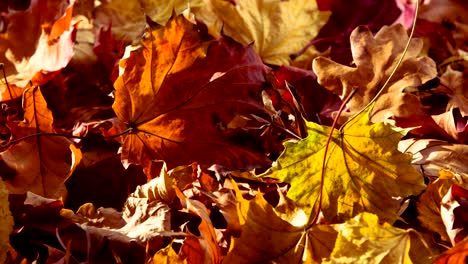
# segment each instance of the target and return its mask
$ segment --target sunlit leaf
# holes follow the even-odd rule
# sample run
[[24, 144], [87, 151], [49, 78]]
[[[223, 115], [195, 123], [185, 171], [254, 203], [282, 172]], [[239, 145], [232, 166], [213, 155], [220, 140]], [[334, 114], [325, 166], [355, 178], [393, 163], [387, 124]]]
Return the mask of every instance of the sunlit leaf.
[[285, 1], [275, 0], [271, 1], [257, 0], [223, 1], [217, 0], [207, 0], [207, 5], [194, 11], [197, 17], [206, 23], [214, 36], [220, 35], [221, 27], [223, 32], [237, 41], [245, 45], [252, 43], [258, 53], [259, 53], [265, 63], [277, 65], [289, 64], [291, 60], [290, 55], [300, 51], [310, 40], [314, 38], [320, 29], [327, 21], [329, 14], [328, 12], [319, 11], [315, 0], [295, 0]]
[[127, 58], [121, 60], [120, 65], [124, 70], [115, 83], [116, 97], [113, 107], [119, 119], [124, 122], [130, 131], [123, 136], [122, 157], [124, 164], [142, 164], [147, 175], [153, 175], [150, 162], [154, 160], [164, 160], [170, 170], [178, 165], [186, 165], [196, 162], [207, 165], [218, 164], [228, 167], [243, 168], [251, 168], [269, 164], [253, 138], [241, 128], [233, 129], [226, 127], [234, 117], [240, 114], [265, 114], [261, 99], [261, 89], [265, 82], [264, 75], [266, 68], [250, 46], [245, 47], [225, 37], [212, 42], [202, 41], [202, 37], [196, 26], [179, 16], [169, 21], [166, 27], [148, 31], [141, 48], [129, 53]]
[[[337, 130], [331, 131], [329, 127], [322, 126], [307, 121], [308, 137], [300, 141], [291, 141], [284, 143], [285, 150], [271, 169], [262, 175], [278, 178], [291, 184], [291, 188], [288, 192], [288, 196], [299, 204], [307, 208], [308, 213], [314, 212], [320, 207], [318, 203], [321, 184], [322, 160], [326, 159], [326, 167], [323, 182], [323, 200], [321, 206], [325, 218], [329, 221], [340, 221], [348, 219], [364, 211], [375, 213], [383, 220], [393, 222], [397, 217], [396, 212], [400, 206], [396, 198], [419, 194], [425, 187], [422, 176], [411, 166], [411, 157], [398, 151], [397, 143], [407, 133], [403, 130], [384, 123], [370, 123], [368, 116], [369, 111], [365, 111], [344, 127], [342, 131]], [[330, 132], [332, 136], [328, 149], [327, 156], [324, 157], [327, 138]]]
[[[72, 154], [69, 146], [72, 143], [63, 137], [51, 136], [47, 137], [43, 136], [36, 136], [20, 142], [11, 147], [6, 151], [0, 154], [7, 165], [17, 172], [13, 177], [6, 180], [6, 183], [11, 193], [22, 193], [29, 191], [51, 198], [58, 198], [64, 194], [65, 190], [64, 182], [69, 175]], [[17, 124], [11, 124], [14, 128], [12, 133], [14, 137], [18, 138], [39, 133], [54, 133], [52, 112], [47, 108], [47, 104], [42, 95], [40, 88], [36, 86], [27, 88], [23, 95], [24, 121]]]
[[432, 254], [428, 249], [421, 248], [422, 244], [420, 237], [416, 235], [416, 231], [396, 228], [387, 223], [380, 224], [377, 216], [369, 213], [363, 213], [342, 224], [337, 226], [338, 235], [334, 249], [331, 255], [330, 260], [324, 263], [364, 263], [369, 264], [373, 263], [378, 264], [411, 263], [428, 263]]

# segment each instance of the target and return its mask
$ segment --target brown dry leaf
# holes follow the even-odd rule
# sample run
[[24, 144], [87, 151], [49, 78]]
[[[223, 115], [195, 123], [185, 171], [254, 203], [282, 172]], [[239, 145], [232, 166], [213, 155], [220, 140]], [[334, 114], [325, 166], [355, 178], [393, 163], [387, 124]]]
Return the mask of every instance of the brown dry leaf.
[[452, 184], [449, 189], [447, 193], [442, 197], [441, 204], [441, 216], [451, 243], [454, 246], [462, 240], [468, 235], [468, 189], [462, 186], [456, 184]]
[[147, 245], [151, 249], [158, 249], [163, 246], [163, 237], [176, 234], [171, 232], [170, 215], [170, 209], [168, 205], [175, 196], [171, 175], [164, 166], [160, 176], [143, 185], [138, 187], [128, 198], [123, 209], [123, 213], [111, 208], [100, 208], [96, 209], [93, 204], [86, 204], [79, 208], [76, 214], [73, 218], [89, 231], [111, 239], [118, 239], [129, 243], [133, 240], [143, 245]]
[[[342, 99], [347, 97], [356, 88], [357, 92], [346, 105], [351, 112], [342, 114], [349, 116], [359, 111], [369, 103], [388, 78], [402, 54], [408, 38], [405, 28], [400, 23], [392, 26], [385, 26], [374, 36], [365, 26], [360, 26], [353, 31], [350, 37], [351, 47], [355, 68], [339, 64], [327, 58], [321, 57], [315, 59], [313, 63], [313, 70], [317, 75], [319, 84], [339, 95]], [[436, 65], [428, 56], [418, 56], [423, 46], [422, 40], [413, 38], [403, 61], [383, 93], [376, 102], [371, 115], [373, 122], [382, 121], [392, 117], [408, 118], [423, 114], [421, 104], [416, 96], [404, 92], [405, 87], [416, 87], [432, 79], [437, 76]]]
[[[17, 172], [12, 178], [6, 180], [6, 183], [11, 193], [23, 193], [30, 191], [48, 198], [58, 198], [65, 194], [65, 189], [64, 182], [70, 173], [72, 153], [69, 146], [72, 143], [63, 137], [43, 136], [36, 136], [20, 142], [14, 145], [0, 155], [8, 166]], [[36, 86], [27, 88], [23, 95], [24, 122], [17, 124], [12, 124], [13, 136], [20, 137], [38, 133], [53, 133], [53, 117], [51, 111], [47, 108], [47, 104], [42, 95], [40, 88]], [[76, 156], [79, 150], [74, 150]]]
[[200, 237], [198, 238], [198, 242], [202, 251], [201, 255], [203, 255], [203, 263], [211, 263], [216, 264], [221, 263], [222, 259], [221, 251], [219, 245], [218, 245], [215, 231], [206, 208], [202, 203], [196, 200], [188, 199], [177, 187], [174, 190], [182, 205], [182, 206], [190, 212], [197, 215], [201, 218], [201, 222], [198, 228], [200, 232]]
[[426, 176], [431, 177], [437, 177], [442, 169], [453, 172], [462, 176], [463, 178], [468, 179], [468, 170], [466, 166], [468, 163], [468, 145], [460, 144], [456, 144], [444, 141], [433, 139], [406, 139], [399, 142], [398, 147], [399, 151], [413, 155], [413, 159], [412, 163], [414, 167]]
[[198, 9], [194, 9], [195, 16], [207, 24], [211, 34], [215, 36], [219, 36], [221, 29], [226, 34], [242, 44], [246, 45], [252, 43], [264, 62], [269, 64], [278, 65], [287, 65], [291, 63], [290, 55], [300, 51], [305, 46], [316, 36], [321, 28], [327, 22], [330, 12], [318, 11], [316, 1], [304, 0], [292, 0], [288, 1], [274, 0], [265, 1], [263, 0], [245, 0], [233, 1], [205, 0], [206, 5]]
[[245, 47], [225, 37], [211, 42], [204, 42], [198, 28], [183, 17], [179, 16], [170, 20], [165, 27], [149, 30], [141, 48], [130, 52], [119, 62], [123, 71], [115, 83], [116, 93], [113, 108], [118, 118], [124, 123], [129, 133], [122, 136], [121, 158], [125, 166], [129, 164], [141, 164], [149, 178], [156, 176], [151, 162], [157, 160], [164, 160], [170, 170], [179, 165], [186, 165], [196, 162], [202, 165], [218, 164], [231, 168], [254, 168], [270, 164], [254, 137], [242, 128], [231, 128], [227, 126], [236, 115], [266, 115], [261, 99], [261, 91], [266, 81], [264, 76], [266, 68], [250, 46]]
[[[73, 46], [74, 42], [73, 38], [74, 26], [70, 27], [71, 11], [75, 1], [60, 1], [32, 0], [30, 8], [23, 11], [13, 12], [7, 14], [5, 19], [8, 21], [6, 33], [0, 34], [0, 61], [5, 64], [5, 68], [8, 82], [21, 88], [25, 87], [30, 80], [36, 85], [43, 84], [52, 77], [52, 73], [66, 66], [73, 55]], [[0, 100], [6, 100], [3, 97], [6, 87], [2, 81], [0, 89], [2, 96]]]
[[428, 185], [425, 192], [421, 196], [417, 204], [418, 216], [418, 220], [420, 221], [421, 225], [434, 232], [437, 232], [441, 237], [441, 239], [448, 242], [450, 240], [447, 234], [446, 229], [441, 217], [441, 202], [443, 197], [449, 189], [456, 181], [453, 174], [447, 171], [441, 171], [438, 179], [437, 179], [429, 184]]

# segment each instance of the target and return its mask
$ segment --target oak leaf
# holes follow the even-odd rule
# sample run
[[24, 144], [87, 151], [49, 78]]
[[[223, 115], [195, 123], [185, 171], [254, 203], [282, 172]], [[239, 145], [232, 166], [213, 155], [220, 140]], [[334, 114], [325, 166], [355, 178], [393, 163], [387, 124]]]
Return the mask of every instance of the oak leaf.
[[336, 226], [338, 233], [337, 240], [329, 261], [323, 263], [369, 263], [382, 264], [405, 263], [428, 263], [432, 254], [428, 249], [423, 247], [420, 237], [416, 235], [416, 231], [410, 229], [406, 230], [394, 227], [387, 223], [380, 224], [377, 216], [369, 213], [364, 212], [349, 220], [346, 223]]
[[[65, 194], [65, 189], [64, 182], [69, 175], [72, 168], [71, 164], [72, 154], [70, 147], [71, 142], [62, 137], [47, 136], [36, 136], [15, 144], [6, 151], [0, 154], [3, 159], [8, 166], [17, 171], [13, 177], [6, 180], [6, 184], [11, 193], [22, 193], [30, 191], [48, 198], [58, 198]], [[51, 112], [47, 107], [47, 103], [43, 97], [40, 88], [36, 86], [26, 88], [23, 95], [23, 99], [24, 121], [18, 124], [14, 123], [10, 123], [13, 137], [18, 138], [39, 133], [54, 133], [53, 124], [53, 117]], [[79, 149], [74, 151], [79, 154]]]
[[217, 36], [220, 34], [221, 28], [224, 33], [239, 42], [245, 45], [252, 43], [256, 50], [260, 55], [265, 63], [276, 65], [287, 65], [291, 62], [290, 55], [300, 51], [309, 41], [315, 37], [320, 29], [326, 22], [330, 12], [319, 11], [317, 7], [316, 1], [302, 0], [295, 0], [285, 1], [275, 0], [271, 1], [257, 0], [224, 1], [214, 0], [206, 0], [206, 6], [194, 10], [196, 17], [202, 20], [208, 27], [212, 35]]
[[206, 165], [219, 164], [227, 167], [250, 168], [270, 164], [248, 133], [239, 128], [233, 130], [227, 126], [236, 115], [266, 115], [261, 100], [261, 90], [265, 82], [264, 75], [266, 68], [251, 47], [245, 47], [225, 37], [209, 43], [203, 42], [196, 26], [185, 20], [181, 15], [168, 22], [166, 27], [148, 31], [140, 49], [130, 52], [129, 56], [120, 62], [123, 72], [115, 83], [116, 93], [113, 108], [119, 119], [125, 123], [130, 133], [122, 136], [122, 160], [124, 164], [142, 164], [147, 175], [153, 175], [150, 162], [154, 160], [164, 160], [170, 170], [177, 165], [186, 165], [195, 162]]
[[[356, 67], [345, 66], [323, 57], [315, 58], [313, 64], [313, 70], [317, 75], [319, 84], [339, 95], [343, 99], [350, 95], [354, 88], [357, 92], [347, 104], [350, 113], [344, 113], [345, 116], [349, 116], [359, 111], [368, 104], [382, 87], [394, 69], [405, 47], [409, 37], [401, 23], [390, 27], [384, 26], [374, 37], [369, 29], [363, 26], [356, 28], [352, 33], [350, 37], [353, 60]], [[422, 115], [422, 106], [416, 96], [404, 92], [405, 87], [416, 87], [436, 77], [437, 73], [435, 63], [427, 56], [418, 56], [422, 48], [423, 42], [419, 39], [412, 39], [405, 57], [385, 89], [377, 100], [371, 115], [371, 120], [375, 122], [385, 120], [392, 117], [407, 118], [418, 121], [415, 115]], [[413, 122], [413, 126], [419, 125]]]
[[150, 264], [162, 264], [179, 263], [186, 264], [188, 263], [186, 258], [182, 258], [179, 254], [176, 253], [172, 246], [172, 242], [166, 247], [162, 249], [161, 249], [153, 256], [152, 261], [148, 262]]
[[[383, 220], [391, 222], [395, 221], [397, 217], [396, 213], [400, 203], [392, 198], [399, 197], [405, 197], [419, 194], [424, 188], [423, 178], [411, 165], [411, 157], [398, 151], [397, 144], [407, 131], [385, 123], [371, 123], [368, 117], [369, 109], [359, 115], [340, 130], [335, 129], [331, 131], [330, 127], [322, 126], [311, 122], [307, 122], [308, 137], [299, 141], [289, 141], [284, 143], [285, 149], [272, 168], [262, 175], [277, 178], [292, 185], [287, 195], [300, 205], [305, 207], [308, 213], [317, 211], [321, 184], [322, 160], [326, 159], [323, 181], [323, 198], [321, 209], [326, 219], [331, 222], [346, 220], [364, 211], [375, 213]], [[324, 156], [327, 136], [332, 133], [326, 158]]]

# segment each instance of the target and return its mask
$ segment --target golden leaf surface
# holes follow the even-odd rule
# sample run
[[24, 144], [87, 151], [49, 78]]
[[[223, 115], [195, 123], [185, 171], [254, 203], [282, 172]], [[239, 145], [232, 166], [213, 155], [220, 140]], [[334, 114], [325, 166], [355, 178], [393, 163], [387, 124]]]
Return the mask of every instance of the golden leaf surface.
[[323, 263], [350, 263], [383, 264], [406, 263], [429, 263], [432, 254], [429, 250], [424, 248], [420, 238], [416, 235], [416, 231], [410, 229], [407, 230], [396, 228], [387, 223], [380, 224], [377, 216], [369, 213], [363, 213], [336, 227], [338, 234], [334, 250], [331, 254], [330, 260]]
[[[297, 203], [305, 208], [307, 212], [314, 212], [320, 207], [318, 202], [320, 193], [322, 164], [324, 158], [326, 159], [323, 187], [323, 198], [321, 208], [326, 220], [331, 222], [347, 220], [362, 212], [371, 212], [376, 214], [383, 220], [392, 222], [397, 219], [396, 213], [400, 206], [395, 197], [406, 197], [419, 194], [425, 187], [422, 176], [411, 166], [411, 157], [398, 151], [397, 146], [399, 141], [405, 135], [406, 131], [385, 123], [371, 123], [368, 117], [369, 111], [365, 111], [358, 116], [345, 126], [342, 131], [336, 129], [331, 131], [329, 127], [307, 122], [308, 137], [302, 140], [285, 142], [285, 149], [272, 168], [261, 176], [275, 177], [291, 184], [291, 188], [288, 192], [288, 196]], [[324, 157], [327, 137], [332, 134], [326, 158]]]
[[221, 27], [223, 32], [237, 41], [245, 45], [252, 43], [264, 62], [269, 64], [278, 65], [287, 65], [291, 63], [290, 55], [298, 52], [308, 44], [318, 33], [321, 28], [327, 21], [330, 14], [327, 12], [319, 11], [315, 0], [292, 0], [288, 1], [272, 0], [273, 1], [255, 0], [225, 1], [218, 0], [206, 0], [206, 5], [200, 8], [194, 10], [195, 15], [207, 24], [210, 30], [210, 33], [216, 36], [220, 34]]

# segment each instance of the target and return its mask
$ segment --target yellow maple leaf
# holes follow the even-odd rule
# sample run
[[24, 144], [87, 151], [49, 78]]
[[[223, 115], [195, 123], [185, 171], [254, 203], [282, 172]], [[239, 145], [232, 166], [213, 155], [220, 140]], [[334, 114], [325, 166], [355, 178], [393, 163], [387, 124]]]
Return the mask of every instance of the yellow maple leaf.
[[216, 36], [220, 34], [221, 28], [224, 33], [239, 42], [245, 45], [252, 43], [264, 62], [275, 65], [287, 65], [291, 62], [290, 55], [300, 51], [303, 48], [314, 38], [322, 27], [327, 22], [330, 12], [323, 12], [318, 10], [316, 1], [312, 0], [292, 0], [288, 1], [274, 0], [243, 0], [235, 1], [213, 0], [205, 0], [206, 4], [201, 8], [194, 10], [195, 15], [208, 25], [211, 34]]
[[432, 252], [425, 248], [423, 243], [415, 231], [410, 229], [406, 230], [394, 227], [387, 223], [380, 224], [377, 216], [369, 213], [363, 213], [340, 225], [336, 225], [338, 235], [335, 246], [330, 258], [326, 263], [351, 263], [382, 264], [407, 263], [429, 263]]
[[[291, 141], [284, 143], [285, 149], [272, 168], [260, 176], [268, 176], [278, 178], [292, 185], [287, 195], [300, 205], [304, 206], [308, 212], [315, 212], [320, 208], [328, 221], [341, 221], [346, 220], [364, 211], [375, 213], [382, 219], [389, 222], [393, 222], [398, 218], [396, 213], [400, 206], [398, 198], [419, 194], [425, 187], [422, 176], [411, 165], [411, 156], [402, 153], [397, 150], [398, 143], [407, 131], [385, 123], [371, 123], [368, 116], [370, 109], [359, 115], [340, 130], [335, 129], [331, 131], [330, 127], [321, 126], [312, 122], [306, 122], [308, 133], [308, 137], [300, 141]], [[330, 132], [332, 135], [326, 158], [326, 167], [323, 179], [323, 198], [321, 206], [319, 204], [320, 191], [322, 178], [321, 174], [327, 139]]]

